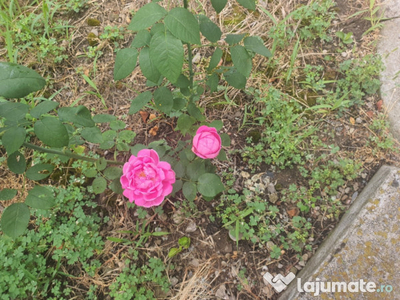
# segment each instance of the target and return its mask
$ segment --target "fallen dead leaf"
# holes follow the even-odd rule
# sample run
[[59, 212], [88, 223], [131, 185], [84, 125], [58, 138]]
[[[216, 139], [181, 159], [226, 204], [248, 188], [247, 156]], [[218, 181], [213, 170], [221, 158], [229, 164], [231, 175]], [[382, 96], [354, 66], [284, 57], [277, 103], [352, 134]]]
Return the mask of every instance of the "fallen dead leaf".
[[355, 119], [352, 117], [350, 117], [350, 122], [353, 126], [355, 123]]
[[374, 159], [373, 157], [367, 157], [369, 158], [365, 159], [365, 163], [371, 163], [375, 160]]
[[287, 210], [287, 212], [290, 218], [294, 218], [293, 217], [298, 215], [299, 213], [299, 209], [297, 208], [294, 208]]
[[370, 111], [366, 112], [366, 113], [369, 118], [373, 118], [374, 113], [372, 112], [374, 111]]
[[149, 119], [150, 120], [152, 120], [156, 118], [157, 116], [154, 114], [150, 114]]
[[147, 120], [149, 116], [149, 113], [144, 111], [139, 111], [140, 116], [141, 114], [142, 120], [144, 123], [147, 123]]
[[155, 126], [149, 130], [149, 134], [153, 136], [156, 136], [159, 128], [157, 125]]
[[381, 111], [383, 103], [383, 100], [379, 100], [376, 104], [377, 110], [380, 111]]

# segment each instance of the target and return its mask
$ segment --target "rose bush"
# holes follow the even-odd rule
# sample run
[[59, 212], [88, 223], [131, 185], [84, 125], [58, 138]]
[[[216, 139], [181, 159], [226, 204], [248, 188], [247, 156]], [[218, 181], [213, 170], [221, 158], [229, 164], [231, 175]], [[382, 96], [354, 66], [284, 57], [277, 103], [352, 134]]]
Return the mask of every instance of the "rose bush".
[[172, 184], [175, 183], [175, 172], [171, 169], [171, 165], [167, 162], [159, 161], [159, 157], [156, 151], [147, 149], [143, 149], [138, 152], [137, 156], [132, 155], [127, 163], [124, 164], [123, 169], [123, 174], [120, 179], [121, 185], [124, 190], [123, 195], [128, 198], [130, 202], [134, 201], [137, 206], [148, 207], [157, 206], [161, 204], [166, 196], [171, 193], [173, 189]]
[[210, 127], [203, 125], [197, 131], [195, 137], [194, 135], [192, 150], [195, 154], [201, 158], [206, 159], [211, 159], [217, 157], [221, 149], [221, 138], [214, 127]]

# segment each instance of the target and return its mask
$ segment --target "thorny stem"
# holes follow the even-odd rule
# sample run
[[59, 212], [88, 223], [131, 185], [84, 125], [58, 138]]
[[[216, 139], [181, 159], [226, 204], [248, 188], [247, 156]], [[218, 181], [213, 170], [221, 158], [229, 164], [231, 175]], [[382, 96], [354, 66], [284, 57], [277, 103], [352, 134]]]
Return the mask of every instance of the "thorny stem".
[[[194, 76], [192, 62], [192, 51], [190, 43], [186, 43], [188, 51], [188, 61], [189, 67], [190, 87], [193, 91], [193, 84]], [[183, 0], [185, 10], [186, 9], [188, 9], [188, 0]], [[193, 95], [192, 97], [193, 93], [192, 92], [190, 97], [192, 101]]]
[[[82, 156], [74, 153], [68, 153], [63, 150], [63, 151], [45, 148], [28, 143], [24, 142], [23, 145], [24, 146], [31, 149], [42, 152], [47, 153], [65, 156], [76, 159], [91, 162], [97, 162], [99, 159]], [[124, 165], [124, 162], [122, 162], [111, 160], [106, 160], [107, 164], [118, 165]]]

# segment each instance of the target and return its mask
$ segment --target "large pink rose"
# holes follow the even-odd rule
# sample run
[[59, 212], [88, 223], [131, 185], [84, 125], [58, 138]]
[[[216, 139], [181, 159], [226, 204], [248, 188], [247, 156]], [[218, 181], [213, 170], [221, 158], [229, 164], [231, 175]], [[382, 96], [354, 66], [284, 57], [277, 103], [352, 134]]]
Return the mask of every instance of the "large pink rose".
[[204, 159], [209, 159], [217, 157], [221, 149], [221, 138], [217, 132], [215, 128], [202, 125], [197, 131], [193, 141], [192, 151], [198, 156]]
[[124, 190], [123, 195], [128, 198], [130, 202], [134, 201], [137, 206], [150, 207], [160, 205], [166, 196], [171, 193], [173, 188], [172, 185], [175, 181], [175, 174], [169, 163], [163, 161], [159, 161], [159, 157], [156, 151], [147, 149], [139, 150], [137, 157], [132, 155], [127, 163], [124, 164], [123, 170], [123, 174], [120, 179], [121, 185]]

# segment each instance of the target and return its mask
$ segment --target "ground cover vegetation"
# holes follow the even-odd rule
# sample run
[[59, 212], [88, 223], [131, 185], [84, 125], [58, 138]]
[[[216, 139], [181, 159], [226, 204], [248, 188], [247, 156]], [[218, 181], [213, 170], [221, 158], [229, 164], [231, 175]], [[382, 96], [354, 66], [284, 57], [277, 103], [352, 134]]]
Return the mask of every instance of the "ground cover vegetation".
[[107, 2], [80, 0], [0, 1], [0, 129], [1, 143], [0, 172], [1, 254], [0, 299], [275, 299], [278, 295], [261, 278], [265, 272], [286, 274], [300, 271], [382, 163], [396, 164], [398, 159], [385, 117], [386, 110], [379, 97], [381, 60], [374, 51], [381, 20], [380, 6], [373, 1], [257, 1], [113, 1]]

